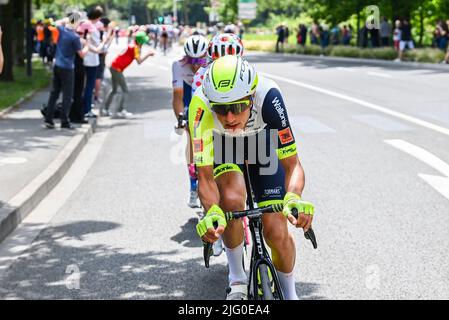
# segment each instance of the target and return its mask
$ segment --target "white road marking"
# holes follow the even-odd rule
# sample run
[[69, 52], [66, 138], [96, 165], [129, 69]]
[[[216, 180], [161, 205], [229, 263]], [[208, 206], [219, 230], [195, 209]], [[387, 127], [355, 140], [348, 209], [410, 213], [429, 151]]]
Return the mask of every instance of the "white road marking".
[[394, 78], [389, 74], [369, 71], [370, 72], [366, 72], [367, 75], [376, 76], [376, 77], [389, 78]]
[[86, 174], [94, 163], [96, 158], [104, 143], [109, 131], [95, 133], [81, 152], [77, 159], [61, 181], [50, 193], [0, 245], [0, 282], [5, 273], [21, 254], [31, 246], [35, 238], [39, 235], [42, 230], [46, 228], [51, 220], [62, 207], [67, 200], [80, 185]]
[[26, 158], [16, 157], [9, 157], [7, 158], [1, 158], [0, 160], [0, 164], [22, 164], [27, 162], [28, 160]]
[[293, 80], [267, 73], [259, 72], [259, 74], [263, 75], [270, 78], [288, 83], [311, 90], [317, 92], [325, 94], [330, 96], [351, 102], [370, 109], [378, 111], [403, 120], [426, 128], [443, 134], [449, 136], [449, 129], [420, 119], [412, 116], [383, 107], [363, 100], [322, 88], [301, 82]]
[[317, 120], [311, 117], [305, 116], [291, 116], [289, 119], [290, 123], [294, 124], [294, 127], [301, 131], [305, 133], [334, 133], [337, 131], [333, 129], [324, 124]]
[[399, 122], [389, 118], [381, 115], [371, 114], [362, 115], [353, 116], [351, 117], [355, 119], [366, 124], [375, 128], [390, 132], [407, 131], [411, 130], [411, 128]]
[[408, 154], [425, 163], [445, 176], [443, 177], [438, 176], [423, 174], [417, 174], [424, 180], [445, 197], [449, 200], [449, 164], [448, 164], [433, 154], [426, 150], [418, 146], [412, 144], [403, 140], [396, 139], [398, 140], [385, 140], [384, 142]]
[[449, 112], [447, 111], [437, 111], [433, 112], [423, 112], [419, 114], [423, 116], [425, 116], [424, 117], [444, 123], [449, 125]]
[[348, 67], [337, 67], [336, 69], [340, 71], [342, 71], [354, 73], [357, 71], [353, 69]]

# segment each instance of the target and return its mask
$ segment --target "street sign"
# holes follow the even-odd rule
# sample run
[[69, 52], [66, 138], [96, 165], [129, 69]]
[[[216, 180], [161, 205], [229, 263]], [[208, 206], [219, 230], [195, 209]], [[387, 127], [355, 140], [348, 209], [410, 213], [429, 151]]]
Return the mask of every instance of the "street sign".
[[257, 4], [256, 0], [239, 0], [238, 7], [239, 15], [238, 13], [239, 19], [251, 20], [256, 18], [257, 12]]

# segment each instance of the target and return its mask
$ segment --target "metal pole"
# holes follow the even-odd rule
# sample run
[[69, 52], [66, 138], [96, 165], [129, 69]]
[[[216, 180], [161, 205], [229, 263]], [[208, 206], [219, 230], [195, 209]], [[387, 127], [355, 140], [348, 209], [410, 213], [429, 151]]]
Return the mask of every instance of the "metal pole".
[[128, 19], [130, 27], [132, 24], [132, 19], [131, 21], [132, 17], [131, 18], [132, 14], [132, 0], [128, 0], [128, 11], [129, 17]]
[[27, 68], [27, 76], [31, 77], [32, 75], [32, 40], [33, 34], [32, 36], [31, 19], [31, 0], [26, 0], [26, 15], [25, 13], [26, 19], [26, 46]]
[[173, 18], [174, 22], [178, 23], [177, 22], [177, 0], [173, 0]]

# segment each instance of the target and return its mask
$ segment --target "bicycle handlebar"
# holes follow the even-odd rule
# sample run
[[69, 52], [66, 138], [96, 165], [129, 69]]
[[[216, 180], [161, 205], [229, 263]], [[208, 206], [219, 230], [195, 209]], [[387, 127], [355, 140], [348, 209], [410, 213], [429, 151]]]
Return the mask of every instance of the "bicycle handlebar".
[[[259, 217], [264, 214], [268, 213], [272, 213], [279, 212], [283, 210], [283, 204], [276, 204], [262, 208], [258, 208], [251, 210], [240, 211], [232, 212], [226, 212], [225, 215], [227, 221], [233, 220], [245, 217], [251, 218], [255, 218]], [[204, 248], [203, 253], [206, 268], [209, 268], [209, 259], [213, 252], [211, 243], [205, 242], [203, 241]], [[314, 249], [317, 249], [317, 243], [315, 234], [311, 226], [308, 231], [304, 232], [304, 237], [312, 243]], [[292, 211], [292, 214], [297, 220], [299, 215], [298, 211], [295, 207]], [[217, 222], [214, 222], [214, 228], [216, 229], [218, 226]]]

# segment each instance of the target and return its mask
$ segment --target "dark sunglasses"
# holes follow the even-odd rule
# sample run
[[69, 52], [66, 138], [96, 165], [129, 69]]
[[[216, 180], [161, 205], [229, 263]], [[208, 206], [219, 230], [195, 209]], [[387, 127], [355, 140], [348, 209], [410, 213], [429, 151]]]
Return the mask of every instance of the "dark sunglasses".
[[188, 57], [188, 63], [194, 65], [202, 65], [206, 64], [207, 60], [204, 58], [194, 58]]
[[244, 100], [228, 103], [216, 103], [212, 102], [210, 103], [212, 111], [220, 115], [225, 116], [230, 112], [234, 115], [238, 115], [247, 110], [251, 107], [252, 101], [251, 99]]

